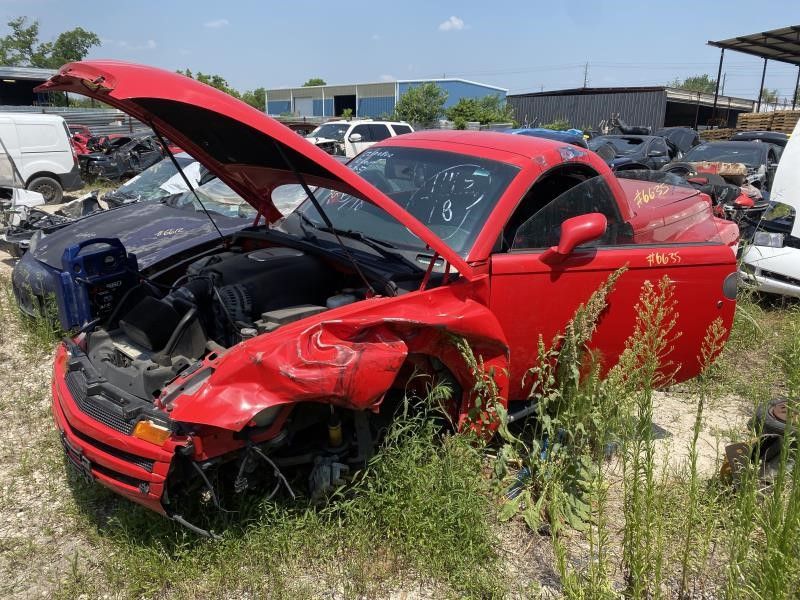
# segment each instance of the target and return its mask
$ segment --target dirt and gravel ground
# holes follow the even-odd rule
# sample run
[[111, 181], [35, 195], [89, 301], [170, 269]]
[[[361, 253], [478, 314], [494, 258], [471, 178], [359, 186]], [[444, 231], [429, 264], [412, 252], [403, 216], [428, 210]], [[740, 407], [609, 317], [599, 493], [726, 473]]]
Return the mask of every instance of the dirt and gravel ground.
[[[83, 589], [82, 582], [95, 580], [94, 589], [105, 590], [105, 597], [125, 595], [124, 590], [108, 590], [97, 567], [116, 548], [103, 537], [102, 528], [96, 525], [108, 516], [94, 514], [91, 500], [81, 499], [82, 485], [67, 474], [49, 408], [50, 354], [21, 329], [8, 285], [4, 285], [0, 303], [0, 324], [3, 340], [0, 353], [0, 509], [0, 598], [72, 597], [72, 589]], [[546, 539], [530, 533], [517, 521], [500, 531], [501, 552], [508, 563], [517, 566], [505, 576], [519, 581], [518, 589], [536, 590], [541, 597], [552, 597], [558, 588], [558, 578], [553, 568], [552, 551]], [[654, 419], [660, 454], [677, 472], [687, 459], [697, 400], [688, 387], [673, 391], [656, 393]], [[707, 407], [698, 449], [700, 472], [708, 477], [718, 469], [724, 446], [735, 432], [742, 431], [748, 417], [750, 402], [731, 394], [712, 400]], [[15, 261], [0, 252], [0, 279], [8, 281]], [[407, 590], [397, 592], [397, 597], [425, 597], [419, 586], [410, 584]]]

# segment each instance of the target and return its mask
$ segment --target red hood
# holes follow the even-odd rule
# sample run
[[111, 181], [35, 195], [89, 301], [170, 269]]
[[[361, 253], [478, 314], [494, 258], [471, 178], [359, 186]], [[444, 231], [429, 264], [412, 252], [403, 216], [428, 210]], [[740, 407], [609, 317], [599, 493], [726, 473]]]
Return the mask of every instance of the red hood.
[[276, 186], [297, 182], [292, 166], [305, 178], [309, 185], [327, 187], [355, 195], [381, 208], [404, 225], [469, 280], [475, 274], [462, 258], [429, 229], [376, 188], [322, 150], [260, 111], [216, 89], [176, 73], [141, 65], [116, 61], [87, 61], [67, 64], [35, 91], [63, 91], [85, 95], [115, 107], [149, 125], [194, 157], [264, 215], [272, 223], [282, 216], [271, 201], [271, 192]]

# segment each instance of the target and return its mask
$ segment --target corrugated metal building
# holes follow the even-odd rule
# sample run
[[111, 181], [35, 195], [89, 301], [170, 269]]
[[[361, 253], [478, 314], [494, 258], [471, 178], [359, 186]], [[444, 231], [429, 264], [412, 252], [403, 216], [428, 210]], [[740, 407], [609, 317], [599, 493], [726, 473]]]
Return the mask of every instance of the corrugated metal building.
[[56, 70], [27, 67], [20, 67], [0, 66], [0, 105], [29, 106], [49, 103], [49, 94], [40, 94], [33, 92], [33, 88], [39, 85], [55, 74]]
[[661, 86], [657, 87], [582, 88], [509, 95], [508, 102], [514, 108], [516, 120], [522, 124], [534, 126], [566, 118], [572, 127], [595, 130], [603, 120], [607, 120], [615, 114], [630, 125], [657, 128], [664, 126], [686, 126], [695, 127], [709, 125], [713, 115], [717, 125], [734, 127], [739, 113], [753, 111], [755, 101], [735, 97], [719, 96], [714, 110], [714, 94], [703, 93]]
[[374, 118], [392, 114], [396, 103], [400, 96], [410, 89], [424, 83], [434, 83], [443, 89], [448, 95], [445, 107], [453, 106], [462, 98], [480, 98], [489, 95], [498, 95], [505, 100], [507, 89], [461, 79], [444, 78], [438, 79], [408, 80], [342, 85], [329, 85], [266, 90], [267, 113], [274, 116], [287, 115], [302, 117], [333, 117], [342, 115], [344, 110], [350, 109], [354, 116]]
[[151, 133], [149, 127], [119, 110], [111, 108], [95, 108], [57, 107], [0, 105], [0, 113], [7, 112], [24, 113], [38, 113], [61, 115], [69, 125], [86, 125], [94, 135], [105, 135], [113, 133], [141, 133], [146, 134]]

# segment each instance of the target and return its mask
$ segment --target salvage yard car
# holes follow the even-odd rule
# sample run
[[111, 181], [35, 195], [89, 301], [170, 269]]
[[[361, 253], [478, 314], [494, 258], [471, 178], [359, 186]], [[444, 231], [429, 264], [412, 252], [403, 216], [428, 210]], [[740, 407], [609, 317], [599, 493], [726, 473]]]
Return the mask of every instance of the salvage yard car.
[[323, 149], [329, 154], [351, 158], [363, 150], [378, 142], [388, 138], [413, 132], [413, 128], [406, 122], [374, 121], [369, 119], [351, 120], [328, 121], [311, 132], [306, 138], [312, 143]]
[[777, 149], [770, 143], [756, 143], [749, 141], [719, 141], [717, 142], [706, 142], [694, 147], [680, 158], [664, 166], [665, 171], [678, 173], [683, 175], [690, 171], [692, 163], [719, 163], [744, 164], [747, 170], [746, 181], [760, 190], [766, 199], [778, 164], [778, 156]]
[[108, 143], [103, 150], [79, 156], [80, 167], [82, 176], [87, 180], [99, 179], [106, 179], [117, 180], [123, 177], [139, 173], [160, 161], [164, 158], [164, 151], [161, 145], [155, 137], [147, 135], [141, 135], [128, 138], [124, 137], [117, 138]]
[[590, 149], [597, 152], [604, 146], [609, 146], [614, 152], [614, 158], [609, 161], [611, 167], [616, 170], [645, 168], [652, 169], [659, 169], [680, 154], [670, 141], [662, 137], [647, 135], [605, 135], [592, 138], [588, 144]]
[[76, 199], [64, 204], [28, 208], [6, 227], [0, 236], [0, 246], [14, 256], [20, 257], [28, 250], [32, 237], [50, 234], [72, 223], [77, 219], [86, 217], [96, 212], [139, 201], [154, 200], [187, 190], [183, 176], [195, 184], [201, 179], [201, 166], [187, 154], [183, 153], [173, 157], [184, 173], [179, 174], [171, 159], [165, 159], [132, 178], [118, 188], [109, 192], [98, 198], [98, 191], [92, 191]]
[[[182, 269], [161, 280], [127, 277], [133, 260], [111, 239], [86, 255], [74, 256], [76, 294], [118, 293], [111, 311], [59, 346], [54, 361], [52, 410], [70, 464], [86, 478], [202, 533], [185, 518], [187, 507], [204, 497], [219, 506], [219, 488], [242, 493], [251, 488], [294, 493], [290, 468], [306, 465], [312, 496], [329, 488], [334, 471], [365, 464], [392, 414], [392, 401], [423, 375], [452, 386], [452, 420], [466, 426], [476, 409], [472, 391], [477, 377], [494, 376], [502, 404], [528, 399], [523, 377], [535, 361], [539, 335], [549, 342], [609, 275], [624, 266], [591, 342], [607, 367], [617, 361], [637, 318], [636, 305], [644, 282], [669, 276], [675, 283], [677, 337], [670, 354], [677, 381], [697, 375], [705, 329], [717, 318], [728, 328], [734, 315], [737, 278], [734, 251], [738, 234], [735, 224], [713, 217], [708, 197], [689, 189], [632, 180], [619, 181], [594, 153], [555, 141], [490, 132], [426, 131], [389, 138], [366, 150], [346, 166], [268, 116], [226, 94], [172, 72], [120, 62], [94, 61], [68, 64], [38, 90], [84, 94], [122, 110], [168, 136], [250, 203], [259, 216], [249, 228], [227, 238], [219, 251], [184, 257]], [[272, 199], [281, 187], [301, 185], [306, 201], [284, 218]], [[455, 342], [464, 339], [481, 359], [483, 373], [472, 372]]]
[[115, 238], [121, 240], [130, 252], [135, 252], [142, 276], [149, 277], [175, 268], [187, 251], [193, 255], [219, 248], [219, 232], [229, 235], [244, 228], [252, 222], [255, 212], [222, 182], [214, 179], [196, 189], [197, 197], [190, 191], [154, 197], [142, 202], [124, 204], [108, 210], [100, 211], [50, 231], [36, 231], [29, 243], [29, 249], [16, 264], [12, 272], [12, 289], [20, 311], [31, 317], [56, 318], [50, 312], [57, 311], [61, 328], [68, 330], [82, 324], [76, 309], [62, 287], [64, 250], [79, 242], [87, 243], [96, 238]]

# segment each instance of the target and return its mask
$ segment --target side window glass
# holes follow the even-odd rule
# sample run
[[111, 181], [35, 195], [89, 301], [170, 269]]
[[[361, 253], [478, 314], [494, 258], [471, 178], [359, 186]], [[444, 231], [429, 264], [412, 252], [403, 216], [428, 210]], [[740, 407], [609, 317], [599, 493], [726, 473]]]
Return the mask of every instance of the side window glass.
[[392, 127], [394, 130], [395, 134], [399, 136], [404, 134], [411, 133], [411, 129], [409, 126], [397, 124], [393, 124]]
[[349, 135], [356, 134], [360, 134], [362, 142], [374, 141], [371, 136], [371, 133], [368, 125], [358, 125], [352, 129]]
[[590, 243], [588, 247], [626, 243], [622, 234], [622, 225], [614, 196], [602, 176], [596, 176], [570, 188], [539, 210], [518, 228], [511, 242], [512, 249], [544, 249], [559, 243], [562, 222], [573, 217], [596, 212], [604, 214], [608, 220], [607, 232], [603, 237]]
[[391, 136], [391, 135], [387, 126], [382, 124], [374, 124], [368, 126], [371, 134], [371, 141], [381, 141]]

